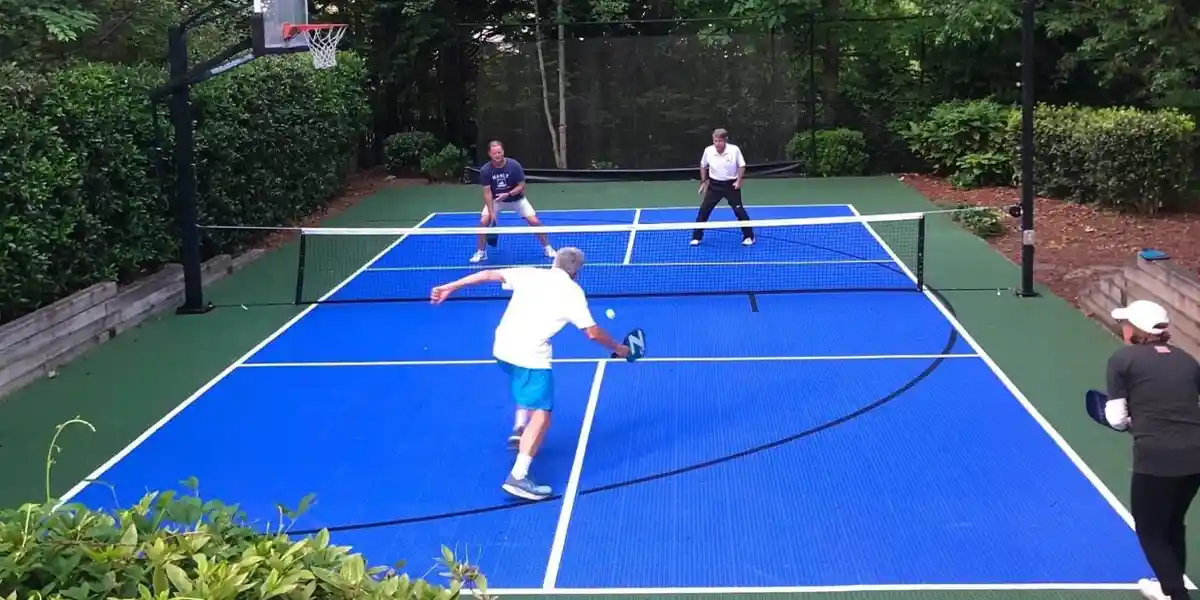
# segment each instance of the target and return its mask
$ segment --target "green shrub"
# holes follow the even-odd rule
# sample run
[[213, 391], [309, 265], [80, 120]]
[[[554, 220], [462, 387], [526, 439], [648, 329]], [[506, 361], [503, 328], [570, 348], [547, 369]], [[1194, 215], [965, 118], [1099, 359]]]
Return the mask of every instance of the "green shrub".
[[79, 193], [82, 180], [78, 158], [57, 134], [55, 119], [34, 110], [34, 104], [46, 88], [46, 81], [39, 77], [10, 70], [0, 74], [0, 149], [0, 210], [0, 322], [7, 321], [85, 285], [87, 281], [86, 257], [76, 253], [76, 244], [83, 240], [90, 219]]
[[[462, 562], [445, 546], [438, 561], [449, 579], [446, 588], [381, 567], [370, 567], [361, 555], [350, 552], [348, 547], [332, 545], [327, 530], [303, 537], [288, 534], [290, 526], [312, 499], [304, 499], [296, 511], [280, 507], [280, 521], [251, 527], [240, 510], [217, 500], [203, 501], [196, 492], [197, 481], [181, 482], [191, 491], [180, 495], [172, 491], [147, 493], [135, 506], [112, 511], [97, 511], [75, 504], [58, 507], [51, 501], [0, 511], [0, 600], [163, 600], [182, 599], [229, 600], [255, 598], [334, 600], [454, 600], [464, 589], [488, 598], [486, 578], [473, 566]], [[91, 425], [76, 418], [57, 429], [72, 424]]]
[[1012, 183], [1012, 170], [1013, 160], [1010, 155], [994, 151], [987, 152], [973, 152], [964, 155], [957, 160], [954, 172], [948, 177], [951, 184], [960, 188], [975, 188], [989, 186], [1005, 185]]
[[974, 207], [961, 203], [956, 206], [957, 212], [953, 213], [952, 220], [958, 223], [976, 235], [983, 238], [993, 237], [1004, 232], [1006, 222], [1004, 213], [998, 209], [987, 207]]
[[[864, 134], [858, 130], [842, 129], [820, 130], [815, 132], [801, 131], [791, 139], [786, 150], [787, 158], [804, 163], [806, 172], [818, 176], [856, 176], [865, 173], [869, 159], [865, 146]], [[811, 148], [814, 137], [816, 141], [816, 151], [815, 164], [809, 164], [812, 160]]]
[[438, 152], [421, 158], [421, 170], [431, 181], [451, 181], [461, 179], [463, 174], [463, 169], [467, 166], [468, 158], [466, 151], [452, 144], [447, 144]]
[[[196, 159], [201, 224], [272, 226], [288, 225], [316, 211], [343, 189], [369, 120], [369, 110], [363, 86], [366, 76], [365, 63], [353, 54], [341, 53], [336, 68], [315, 70], [304, 53], [255, 60], [195, 88]], [[251, 231], [207, 230], [203, 256], [238, 251], [259, 236]]]
[[386, 167], [389, 174], [397, 176], [409, 176], [418, 175], [423, 172], [422, 161], [425, 157], [433, 155], [438, 151], [441, 144], [431, 133], [417, 131], [393, 134], [386, 139], [384, 151]]
[[156, 173], [153, 154], [148, 151], [154, 144], [152, 114], [146, 93], [161, 82], [157, 70], [95, 63], [55, 72], [50, 79], [51, 87], [40, 108], [55, 119], [58, 135], [71, 149], [78, 161], [82, 182], [78, 191], [87, 209], [86, 231], [72, 250], [86, 261], [84, 277], [90, 283], [100, 280], [115, 280], [123, 283], [170, 260], [175, 254], [177, 243], [173, 237], [169, 206]]
[[[147, 91], [164, 79], [160, 69], [84, 63], [39, 76], [0, 66], [0, 148], [0, 240], [0, 322], [6, 322], [105, 279], [125, 282], [178, 256], [173, 212], [162, 192], [174, 175], [169, 161], [160, 165], [154, 148], [156, 133]], [[363, 61], [345, 53], [335, 69], [315, 70], [304, 55], [260, 59], [205, 82], [193, 90], [201, 223], [230, 225], [286, 225], [315, 212], [343, 188], [368, 121]], [[244, 249], [253, 236], [222, 233], [207, 235], [202, 257]], [[164, 166], [165, 181], [159, 178], [159, 166]]]
[[[1037, 194], [1147, 213], [1180, 208], [1189, 196], [1197, 147], [1194, 119], [1176, 110], [1141, 111], [1129, 108], [1094, 108], [1040, 105], [1035, 109], [1034, 154], [1035, 189]], [[902, 133], [914, 152], [933, 165], [938, 174], [949, 176], [950, 183], [962, 187], [1018, 184], [1020, 167], [1021, 111], [989, 101], [956, 101], [934, 107], [925, 121], [911, 123]]]
[[439, 561], [452, 575], [447, 588], [382, 567], [370, 567], [362, 556], [343, 546], [332, 545], [327, 531], [290, 540], [285, 522], [264, 532], [246, 525], [246, 515], [218, 501], [205, 501], [196, 495], [179, 495], [169, 492], [148, 494], [135, 506], [106, 513], [77, 505], [27, 504], [15, 510], [0, 511], [0, 598], [84, 600], [99, 599], [136, 600], [201, 598], [207, 600], [258, 598], [452, 600], [467, 584], [486, 595], [486, 580], [473, 566], [460, 564], [447, 547]]
[[1012, 156], [1016, 155], [1018, 147], [1012, 145], [1007, 133], [1011, 115], [1016, 112], [1014, 108], [988, 100], [951, 101], [934, 107], [925, 120], [910, 122], [907, 129], [901, 129], [900, 133], [915, 154], [930, 164], [938, 174], [950, 176], [952, 184], [964, 187], [1006, 184], [1012, 181]]
[[[1174, 110], [1141, 111], [1129, 108], [1093, 108], [1040, 105], [1036, 108], [1034, 134], [1035, 152], [1034, 156], [1035, 188], [1038, 194], [1146, 213], [1180, 208], [1188, 196], [1193, 170], [1192, 156], [1196, 149], [1195, 123], [1192, 118]], [[1009, 121], [1008, 134], [1011, 140], [1020, 140], [1020, 116], [1015, 116]]]

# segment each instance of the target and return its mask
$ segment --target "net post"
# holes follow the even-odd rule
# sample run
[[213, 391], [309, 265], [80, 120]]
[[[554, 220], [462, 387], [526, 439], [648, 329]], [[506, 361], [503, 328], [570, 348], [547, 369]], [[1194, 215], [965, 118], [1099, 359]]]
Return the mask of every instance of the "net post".
[[926, 215], [922, 214], [917, 218], [917, 238], [916, 261], [914, 272], [916, 280], [917, 291], [923, 291], [925, 287], [924, 284], [924, 268], [926, 229]]
[[298, 305], [303, 303], [303, 295], [305, 271], [307, 235], [302, 230], [300, 236], [298, 255], [297, 277], [294, 300], [294, 304]]

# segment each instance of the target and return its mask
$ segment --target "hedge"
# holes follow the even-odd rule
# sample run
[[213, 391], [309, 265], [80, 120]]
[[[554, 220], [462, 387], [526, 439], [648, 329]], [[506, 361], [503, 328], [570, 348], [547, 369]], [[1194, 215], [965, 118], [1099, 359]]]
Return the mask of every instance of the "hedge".
[[396, 176], [405, 176], [422, 175], [430, 181], [447, 181], [462, 180], [469, 160], [467, 151], [452, 144], [440, 142], [434, 135], [427, 132], [414, 131], [397, 133], [390, 136], [385, 140], [384, 156], [389, 174]]
[[445, 547], [437, 563], [448, 584], [443, 586], [384, 567], [374, 567], [348, 547], [331, 544], [328, 530], [301, 537], [288, 532], [313, 499], [304, 497], [295, 511], [281, 506], [279, 520], [251, 527], [245, 514], [232, 505], [216, 500], [204, 500], [197, 494], [198, 480], [183, 481], [182, 491], [149, 492], [136, 505], [104, 512], [77, 504], [60, 505], [49, 496], [50, 470], [58, 436], [69, 425], [93, 426], [77, 418], [57, 427], [47, 468], [47, 499], [0, 512], [0, 600], [176, 600], [193, 599], [216, 600], [266, 599], [295, 600], [453, 600], [462, 593], [490, 600], [485, 576]]
[[914, 153], [929, 163], [937, 174], [948, 176], [953, 184], [964, 187], [973, 187], [987, 185], [1003, 185], [1012, 182], [1010, 166], [1015, 149], [1010, 146], [1006, 131], [1014, 108], [984, 99], [984, 101], [953, 101], [933, 107], [924, 121], [910, 123], [901, 133]]
[[[195, 95], [197, 108], [196, 154], [202, 224], [276, 226], [291, 223], [321, 207], [341, 190], [354, 165], [359, 141], [366, 132], [370, 116], [365, 84], [365, 63], [352, 54], [341, 53], [336, 69], [315, 70], [306, 54], [287, 55], [283, 60], [257, 60], [204, 84]], [[206, 239], [205, 255], [238, 250], [251, 238], [224, 232]]]
[[[865, 173], [869, 163], [864, 134], [860, 131], [843, 128], [823, 130], [798, 132], [789, 142], [785, 152], [787, 158], [801, 162], [805, 172], [811, 175], [822, 177], [843, 176], [857, 176]], [[812, 145], [814, 140], [816, 146], [815, 163], [813, 163]]]
[[[160, 132], [169, 134], [164, 107], [151, 108], [146, 93], [165, 79], [160, 69], [95, 63], [76, 65], [42, 76], [6, 69], [0, 70], [0, 142], [7, 151], [0, 156], [0, 257], [0, 323], [8, 321], [100, 281], [115, 280], [123, 283], [178, 257], [177, 237], [167, 195], [173, 171], [169, 158], [156, 150], [156, 114]], [[316, 71], [303, 54], [258, 59], [193, 88], [193, 107], [196, 124], [196, 160], [203, 224], [284, 225], [317, 209], [343, 187], [368, 119], [364, 65], [355, 55], [343, 54], [336, 69]], [[245, 248], [250, 236], [219, 235], [205, 239], [204, 257]]]
[[[1189, 199], [1187, 194], [1194, 167], [1193, 159], [1196, 140], [1194, 119], [1171, 108], [1147, 112], [1128, 108], [1086, 108], [1075, 106], [1038, 106], [1035, 119], [1034, 188], [1038, 194], [1148, 213], [1182, 208]], [[1015, 110], [1008, 127], [1010, 143], [1020, 144], [1020, 112]], [[1013, 170], [1019, 174], [1019, 163], [1013, 158]]]
[[[1034, 145], [1035, 194], [1147, 213], [1184, 208], [1185, 202], [1198, 200], [1187, 195], [1196, 164], [1193, 158], [1197, 143], [1196, 124], [1191, 117], [1171, 109], [1144, 111], [1131, 108], [1096, 108], [1043, 105], [1035, 107]], [[964, 187], [1019, 184], [1021, 119], [1019, 108], [984, 100], [951, 102], [934, 107], [924, 121], [910, 123], [902, 133], [913, 152], [928, 162], [938, 174], [949, 176], [953, 184]]]

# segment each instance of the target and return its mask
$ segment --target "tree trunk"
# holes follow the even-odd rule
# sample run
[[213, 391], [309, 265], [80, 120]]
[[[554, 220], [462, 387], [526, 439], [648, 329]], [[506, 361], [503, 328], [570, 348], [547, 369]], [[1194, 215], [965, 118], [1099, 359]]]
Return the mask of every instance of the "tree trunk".
[[[563, 154], [560, 148], [560, 141], [558, 133], [555, 128], [553, 116], [550, 106], [546, 68], [543, 47], [544, 40], [540, 28], [540, 18], [535, 14], [535, 25], [536, 47], [541, 83], [543, 107], [548, 128], [551, 139], [552, 151], [555, 159], [555, 163], [558, 168], [563, 168], [562, 159]], [[560, 63], [559, 69], [561, 74], [562, 67]]]
[[567, 141], [566, 82], [565, 73], [566, 69], [565, 42], [566, 33], [564, 22], [564, 0], [557, 0], [558, 40], [558, 88], [559, 110], [559, 125], [558, 133], [559, 147], [558, 164], [559, 168], [567, 168]]

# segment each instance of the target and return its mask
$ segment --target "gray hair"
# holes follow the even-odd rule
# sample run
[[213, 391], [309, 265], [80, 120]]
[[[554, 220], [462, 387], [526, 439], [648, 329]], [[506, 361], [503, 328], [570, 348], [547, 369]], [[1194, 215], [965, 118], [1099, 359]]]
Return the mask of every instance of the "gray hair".
[[553, 262], [553, 267], [562, 269], [573, 277], [578, 274], [584, 263], [584, 255], [582, 251], [574, 247], [565, 247], [558, 250]]
[[722, 128], [718, 128], [713, 131], [712, 137], [716, 139], [725, 140], [728, 136], [728, 132]]

